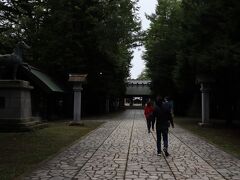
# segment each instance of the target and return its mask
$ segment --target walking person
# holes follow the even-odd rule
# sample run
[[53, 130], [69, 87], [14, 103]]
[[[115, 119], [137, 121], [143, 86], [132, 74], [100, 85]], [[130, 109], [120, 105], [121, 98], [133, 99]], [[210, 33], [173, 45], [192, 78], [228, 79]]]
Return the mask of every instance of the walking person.
[[168, 149], [168, 133], [170, 125], [170, 123], [173, 129], [174, 127], [174, 125], [172, 116], [170, 110], [166, 105], [166, 103], [163, 103], [161, 97], [158, 96], [156, 100], [154, 109], [153, 114], [154, 118], [156, 118], [156, 126], [157, 144], [157, 155], [160, 156], [162, 151], [161, 148], [161, 139], [163, 139], [163, 150], [165, 154], [165, 156], [169, 156]]
[[152, 132], [150, 131], [152, 127], [153, 132], [154, 130], [155, 119], [153, 116], [153, 112], [154, 110], [153, 105], [151, 101], [149, 101], [145, 107], [144, 109], [144, 113], [147, 123], [148, 133]]
[[165, 103], [168, 108], [169, 108], [173, 118], [174, 116], [174, 104], [172, 99], [168, 96], [167, 95], [164, 99], [164, 105]]

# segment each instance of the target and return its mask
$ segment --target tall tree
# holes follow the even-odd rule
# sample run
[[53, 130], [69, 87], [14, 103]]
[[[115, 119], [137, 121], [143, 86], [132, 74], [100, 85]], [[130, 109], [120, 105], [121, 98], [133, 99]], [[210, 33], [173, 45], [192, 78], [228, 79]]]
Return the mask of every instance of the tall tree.
[[18, 40], [32, 41], [36, 40], [36, 34], [39, 30], [42, 23], [47, 10], [45, 6], [45, 2], [40, 0], [34, 1], [27, 0], [19, 1], [15, 1], [11, 0], [7, 1], [3, 0], [0, 0], [0, 29], [1, 47], [0, 51], [3, 51], [5, 47], [6, 48], [8, 49], [15, 44]]
[[[179, 54], [178, 65], [176, 68], [176, 82], [179, 83], [179, 79], [183, 82], [187, 82], [186, 78], [180, 78], [183, 74], [182, 72], [192, 74], [192, 78], [199, 74], [206, 74], [215, 78], [216, 82], [213, 89], [214, 93], [214, 107], [211, 107], [216, 110], [215, 115], [219, 116], [223, 111], [226, 119], [230, 119], [231, 123], [231, 116], [239, 105], [239, 97], [237, 91], [239, 91], [239, 85], [236, 80], [240, 72], [239, 65], [239, 34], [235, 31], [239, 26], [239, 19], [238, 12], [239, 14], [240, 3], [236, 1], [200, 1], [184, 0], [182, 7], [184, 13], [182, 27], [182, 36], [184, 40], [182, 42], [181, 53]], [[188, 87], [195, 87], [194, 79], [188, 81]], [[223, 98], [222, 94], [227, 94]]]
[[139, 80], [149, 80], [150, 79], [148, 73], [147, 69], [145, 68], [137, 78]]
[[[240, 104], [240, 98], [237, 92], [240, 90], [240, 85], [236, 82], [240, 74], [239, 47], [239, 33], [236, 31], [239, 27], [239, 13], [240, 3], [234, 0], [226, 1], [222, 0], [218, 1], [208, 0], [184, 0], [175, 2], [170, 0], [158, 1], [157, 10], [155, 15], [149, 17], [152, 21], [146, 40], [146, 45], [147, 49], [145, 56], [150, 76], [153, 81], [153, 88], [156, 92], [170, 89], [168, 83], [171, 82], [178, 90], [178, 96], [184, 97], [190, 101], [193, 97], [194, 93], [199, 93], [199, 88], [195, 83], [197, 76], [203, 74], [215, 78], [216, 82], [213, 86], [212, 92], [214, 92], [212, 97], [214, 102], [212, 108], [216, 117], [225, 117], [230, 123], [233, 114], [237, 114], [237, 110]], [[185, 99], [183, 103], [188, 103]]]
[[[125, 89], [125, 80], [129, 74], [130, 61], [132, 57], [132, 50], [139, 38], [140, 23], [137, 17], [137, 8], [136, 6], [137, 0], [132, 1], [128, 0], [117, 1], [107, 0], [100, 1], [78, 0], [46, 0], [32, 1], [28, 0], [20, 1], [7, 1], [1, 0], [1, 22], [5, 27], [0, 36], [1, 39], [6, 38], [3, 43], [7, 48], [7, 44], [12, 44], [20, 39], [26, 40], [31, 46], [31, 55], [27, 61], [31, 64], [37, 66], [46, 71], [60, 81], [67, 82], [68, 73], [88, 73], [87, 93], [89, 93], [88, 97], [96, 96], [96, 98], [107, 96], [119, 96], [123, 94]], [[9, 34], [12, 34], [14, 42], [7, 43]]]
[[173, 95], [175, 90], [173, 81], [172, 74], [173, 69], [176, 62], [176, 53], [178, 49], [179, 27], [180, 22], [179, 19], [181, 15], [180, 3], [176, 0], [159, 0], [156, 10], [156, 13], [147, 17], [151, 22], [150, 28], [147, 33], [145, 44], [146, 50], [144, 57], [148, 69], [148, 73], [152, 80], [152, 88], [155, 94], [168, 95]]

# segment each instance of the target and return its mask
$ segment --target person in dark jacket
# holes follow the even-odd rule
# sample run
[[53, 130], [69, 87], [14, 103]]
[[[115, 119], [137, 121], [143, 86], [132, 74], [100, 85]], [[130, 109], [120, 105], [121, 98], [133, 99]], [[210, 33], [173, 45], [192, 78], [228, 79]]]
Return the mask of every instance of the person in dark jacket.
[[162, 136], [164, 146], [163, 149], [165, 156], [169, 156], [168, 149], [168, 133], [170, 125], [170, 123], [173, 129], [174, 127], [174, 125], [172, 116], [170, 110], [162, 101], [161, 97], [157, 97], [154, 108], [153, 115], [156, 119], [156, 126], [157, 144], [157, 153], [160, 157], [162, 151], [161, 150], [161, 138]]
[[173, 118], [174, 116], [174, 105], [173, 101], [170, 97], [166, 96], [164, 99], [164, 102], [162, 103], [167, 104], [165, 105], [169, 108]]

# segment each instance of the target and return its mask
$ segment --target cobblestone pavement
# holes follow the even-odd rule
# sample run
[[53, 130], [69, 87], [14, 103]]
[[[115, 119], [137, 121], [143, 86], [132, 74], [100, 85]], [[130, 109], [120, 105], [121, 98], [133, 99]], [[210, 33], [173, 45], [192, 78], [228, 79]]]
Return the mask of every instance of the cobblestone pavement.
[[229, 179], [240, 180], [240, 160], [220, 150], [214, 146], [208, 143], [196, 136], [178, 127], [171, 129], [169, 139], [169, 151], [171, 155], [168, 157], [162, 156], [160, 157], [156, 155], [156, 137], [155, 132], [148, 134], [142, 110], [128, 110], [114, 118], [110, 119], [103, 125], [78, 142], [43, 165], [24, 179], [28, 180], [30, 179], [59, 180], [63, 179], [96, 180], [119, 179], [132, 180], [155, 179], [175, 179], [183, 180], [187, 179], [191, 180], [210, 179], [214, 180]]

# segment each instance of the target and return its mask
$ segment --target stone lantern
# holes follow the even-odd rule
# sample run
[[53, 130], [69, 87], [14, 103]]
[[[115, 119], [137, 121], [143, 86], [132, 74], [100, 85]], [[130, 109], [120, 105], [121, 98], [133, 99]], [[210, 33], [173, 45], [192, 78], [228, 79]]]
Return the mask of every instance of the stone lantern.
[[201, 95], [202, 113], [202, 122], [199, 123], [200, 126], [208, 126], [210, 123], [209, 115], [210, 113], [210, 104], [209, 95], [211, 88], [210, 89], [211, 84], [215, 82], [216, 81], [212, 78], [208, 76], [204, 75], [199, 75], [198, 77], [197, 75], [196, 81], [201, 87], [200, 86]]
[[73, 117], [73, 121], [69, 124], [72, 125], [82, 125], [83, 123], [81, 121], [81, 91], [83, 90], [82, 85], [86, 80], [87, 76], [87, 74], [69, 74], [69, 82], [71, 82], [73, 83], [74, 99], [74, 104]]

